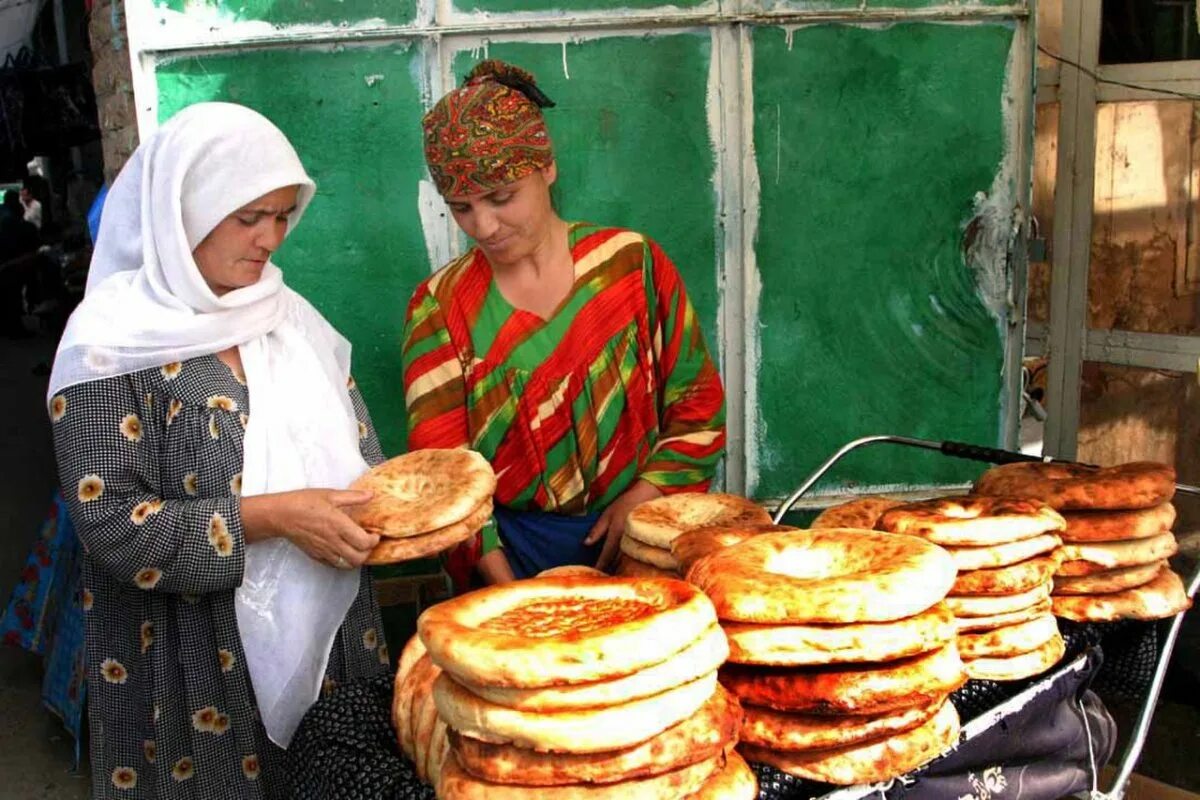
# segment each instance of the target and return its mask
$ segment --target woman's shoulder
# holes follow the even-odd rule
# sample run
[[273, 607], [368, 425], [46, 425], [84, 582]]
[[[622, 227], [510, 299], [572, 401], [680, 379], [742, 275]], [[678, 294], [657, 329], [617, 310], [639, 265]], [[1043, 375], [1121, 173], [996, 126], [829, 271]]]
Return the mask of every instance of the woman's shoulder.
[[482, 278], [485, 263], [478, 248], [474, 246], [462, 255], [445, 264], [430, 276], [418, 284], [413, 294], [414, 303], [430, 296], [442, 304], [454, 296], [456, 288], [473, 276]]

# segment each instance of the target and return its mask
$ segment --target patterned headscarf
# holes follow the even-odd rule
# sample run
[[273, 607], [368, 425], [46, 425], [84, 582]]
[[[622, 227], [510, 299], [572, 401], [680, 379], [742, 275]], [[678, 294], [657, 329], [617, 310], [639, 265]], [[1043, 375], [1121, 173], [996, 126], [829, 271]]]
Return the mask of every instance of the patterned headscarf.
[[445, 95], [422, 119], [426, 162], [439, 192], [444, 196], [472, 195], [491, 191], [550, 165], [554, 161], [550, 137], [540, 108], [555, 105], [538, 88], [531, 73], [497, 60], [480, 62], [469, 74], [463, 86]]

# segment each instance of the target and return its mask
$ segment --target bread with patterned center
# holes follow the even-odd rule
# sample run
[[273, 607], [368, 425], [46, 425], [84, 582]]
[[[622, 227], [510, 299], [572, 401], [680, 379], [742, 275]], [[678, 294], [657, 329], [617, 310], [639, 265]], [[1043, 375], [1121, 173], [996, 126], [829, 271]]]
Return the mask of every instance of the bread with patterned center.
[[954, 581], [957, 570], [943, 549], [917, 537], [853, 529], [822, 529], [763, 534], [700, 559], [691, 567], [686, 578], [706, 591], [722, 619], [743, 622], [785, 624], [878, 622], [894, 620], [920, 613], [941, 601]]
[[794, 751], [819, 750], [847, 746], [878, 739], [908, 730], [924, 723], [936, 713], [946, 700], [940, 698], [930, 703], [872, 715], [820, 715], [780, 712], [766, 708], [748, 705], [744, 706], [745, 717], [739, 738], [742, 743], [779, 750]]
[[403, 454], [377, 465], [353, 482], [350, 488], [372, 491], [374, 496], [368, 503], [346, 509], [349, 516], [366, 531], [385, 537], [408, 537], [431, 532], [460, 522], [491, 498], [495, 490], [496, 478], [489, 462], [479, 453], [464, 449], [424, 449]]
[[897, 506], [904, 504], [904, 501], [878, 496], [864, 496], [823, 510], [809, 525], [809, 529], [841, 528], [874, 529], [881, 515], [886, 511]]
[[1037, 499], [1057, 510], [1123, 510], [1152, 508], [1170, 500], [1174, 496], [1176, 478], [1174, 467], [1156, 462], [1133, 462], [1107, 468], [1092, 468], [1075, 464], [1023, 462], [996, 466], [986, 471], [976, 482], [974, 491], [979, 494]]
[[811, 666], [829, 664], [889, 661], [938, 649], [954, 641], [957, 633], [953, 614], [943, 602], [930, 609], [903, 619], [880, 623], [781, 625], [723, 622], [722, 626], [729, 641], [730, 662], [774, 666]]
[[1066, 524], [1061, 515], [1043, 503], [1021, 499], [971, 496], [961, 496], [936, 499], [898, 506], [883, 512], [876, 525], [877, 530], [920, 536], [940, 545], [963, 546], [986, 546], [1018, 541], [1063, 529]]
[[1051, 579], [1059, 565], [1059, 560], [1053, 555], [1036, 557], [1007, 566], [988, 569], [972, 570], [959, 573], [950, 591], [950, 595], [978, 595], [1011, 594], [1027, 591], [1047, 582]]
[[377, 565], [399, 563], [435, 555], [457, 545], [476, 534], [487, 522], [493, 512], [492, 502], [488, 500], [461, 521], [428, 533], [401, 538], [381, 538], [378, 544], [370, 552], [365, 562], [369, 565]]
[[605, 680], [628, 675], [667, 660], [707, 633], [717, 620], [711, 601], [696, 587], [681, 580], [625, 578], [576, 577], [536, 578], [484, 588], [430, 607], [418, 618], [418, 631], [434, 662], [467, 684], [531, 688]]
[[953, 747], [958, 741], [960, 727], [958, 715], [952, 703], [946, 702], [933, 717], [919, 726], [883, 739], [833, 749], [792, 752], [742, 744], [742, 754], [751, 762], [761, 762], [798, 777], [838, 785], [849, 785], [890, 780], [918, 768]]
[[1191, 600], [1187, 597], [1181, 578], [1170, 569], [1161, 569], [1150, 582], [1136, 587], [1112, 593], [1089, 595], [1057, 595], [1052, 598], [1054, 614], [1059, 617], [1081, 622], [1106, 622], [1124, 619], [1152, 620], [1170, 617], [1191, 607]]
[[521, 711], [492, 703], [476, 695], [443, 673], [434, 684], [433, 695], [439, 713], [454, 730], [473, 738], [495, 743], [505, 743], [545, 751], [576, 753], [594, 753], [628, 747], [647, 740], [695, 713], [711, 696], [716, 686], [716, 673], [710, 673], [698, 679], [653, 696], [611, 706], [549, 713]]
[[1007, 657], [992, 657], [970, 658], [964, 660], [967, 672], [972, 679], [979, 680], [1010, 681], [1020, 680], [1042, 674], [1056, 665], [1061, 659], [1065, 651], [1065, 643], [1061, 636], [1056, 633], [1053, 637], [1033, 651]]
[[694, 714], [646, 741], [625, 748], [586, 754], [538, 751], [528, 748], [482, 741], [450, 730], [451, 746], [459, 762], [466, 771], [486, 781], [531, 786], [553, 786], [577, 783], [610, 783], [658, 774], [719, 756], [734, 745], [743, 714], [739, 703], [718, 685], [712, 695]]
[[1154, 579], [1162, 569], [1167, 568], [1168, 561], [1161, 561], [1150, 564], [1106, 570], [1089, 575], [1054, 577], [1054, 595], [1073, 595], [1104, 594], [1117, 592], [1143, 585]]
[[735, 495], [715, 493], [678, 493], [657, 498], [640, 504], [630, 511], [626, 521], [625, 534], [648, 545], [669, 550], [672, 542], [681, 533], [698, 528], [719, 525], [731, 526], [772, 523], [770, 515], [754, 502]]
[[1090, 511], [1068, 512], [1063, 515], [1068, 526], [1060, 535], [1067, 543], [1113, 541], [1152, 537], [1171, 529], [1176, 519], [1176, 509], [1170, 502], [1147, 509], [1127, 511]]
[[886, 663], [802, 668], [773, 668], [727, 664], [720, 671], [720, 682], [743, 703], [785, 711], [815, 714], [878, 714], [932, 702], [959, 688], [967, 680], [955, 645], [949, 645], [936, 651]]

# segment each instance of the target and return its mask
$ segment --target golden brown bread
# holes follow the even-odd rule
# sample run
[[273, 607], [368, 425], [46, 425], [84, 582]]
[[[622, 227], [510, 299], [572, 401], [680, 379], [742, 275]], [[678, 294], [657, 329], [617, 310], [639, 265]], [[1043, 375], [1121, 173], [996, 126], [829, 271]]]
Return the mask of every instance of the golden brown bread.
[[1009, 657], [1034, 651], [1059, 634], [1056, 620], [1051, 613], [1043, 613], [1028, 620], [975, 633], [964, 633], [958, 637], [958, 649], [964, 661], [974, 658], [989, 657]]
[[1061, 562], [1054, 556], [1041, 556], [1025, 560], [1009, 566], [960, 572], [950, 591], [950, 595], [980, 595], [1011, 594], [1028, 591], [1050, 580]]
[[458, 523], [491, 498], [497, 482], [489, 462], [477, 452], [464, 449], [425, 449], [406, 453], [379, 464], [353, 482], [350, 488], [373, 491], [373, 498], [365, 504], [348, 508], [348, 515], [365, 530], [386, 537], [407, 537], [431, 532]]
[[725, 766], [710, 777], [697, 792], [687, 796], [684, 800], [756, 800], [759, 793], [759, 787], [756, 775], [742, 757], [734, 750], [730, 750], [726, 757]]
[[956, 647], [952, 644], [935, 651], [891, 662], [865, 665], [840, 665], [836, 667], [773, 668], [727, 664], [720, 671], [720, 682], [744, 704], [761, 706], [777, 710], [815, 714], [877, 714], [932, 702], [959, 688], [967, 680]]
[[767, 524], [772, 521], [770, 515], [754, 502], [735, 495], [715, 493], [676, 493], [657, 498], [640, 504], [630, 511], [626, 521], [625, 535], [652, 546], [669, 550], [673, 539], [685, 531], [716, 525], [736, 526], [754, 524]]
[[966, 670], [972, 679], [981, 680], [1008, 681], [1019, 680], [1039, 675], [1055, 666], [1061, 659], [1065, 651], [1065, 642], [1057, 632], [1050, 639], [1032, 651], [1007, 657], [988, 657], [965, 659]]
[[622, 535], [619, 546], [621, 553], [638, 561], [649, 564], [663, 570], [678, 572], [679, 563], [670, 550], [655, 546], [649, 545], [627, 535]]
[[1098, 572], [1117, 568], [1151, 564], [1175, 555], [1178, 547], [1174, 534], [1168, 531], [1146, 538], [1117, 541], [1077, 543], [1065, 543], [1057, 552], [1063, 562], [1055, 574], [1069, 576], [1094, 574]]
[[956, 617], [985, 617], [1014, 612], [1042, 603], [1050, 596], [1052, 583], [1048, 581], [1025, 592], [1005, 595], [980, 595], [948, 596], [945, 601]]
[[719, 686], [697, 712], [654, 737], [630, 747], [589, 754], [544, 752], [512, 745], [487, 742], [450, 731], [451, 746], [463, 768], [478, 778], [496, 783], [517, 783], [534, 786], [549, 786], [576, 783], [611, 783], [657, 774], [718, 756], [735, 742], [743, 711], [736, 700]]
[[492, 515], [493, 509], [492, 504], [489, 499], [466, 517], [463, 521], [423, 534], [403, 538], [382, 538], [366, 559], [367, 565], [377, 565], [397, 563], [431, 556], [453, 547], [469, 538], [479, 531]]
[[981, 631], [985, 631], [1025, 621], [1049, 613], [1052, 606], [1049, 598], [1034, 605], [1016, 611], [988, 616], [976, 617], [956, 617], [956, 624], [960, 634]]
[[1168, 568], [1168, 561], [1160, 561], [1155, 563], [1100, 571], [1089, 575], [1075, 576], [1059, 576], [1054, 579], [1054, 595], [1073, 595], [1104, 594], [1117, 592], [1143, 585], [1153, 580], [1162, 569]]
[[1081, 622], [1104, 622], [1125, 619], [1151, 620], [1170, 617], [1191, 607], [1191, 601], [1187, 596], [1180, 577], [1170, 569], [1161, 569], [1151, 581], [1143, 585], [1112, 593], [1089, 595], [1057, 595], [1052, 598], [1054, 614], [1059, 617]]
[[823, 510], [809, 525], [809, 529], [839, 528], [874, 529], [880, 517], [885, 511], [903, 504], [903, 500], [896, 500], [880, 496], [864, 496]]
[[777, 532], [797, 529], [791, 526], [774, 525], [769, 523], [732, 526], [713, 526], [695, 529], [681, 534], [672, 541], [671, 548], [672, 554], [679, 563], [679, 570], [683, 575], [698, 560], [712, 552], [737, 544], [762, 533]]
[[946, 700], [938, 699], [931, 703], [873, 715], [817, 715], [781, 712], [766, 708], [748, 705], [744, 706], [745, 715], [740, 736], [741, 743], [778, 750], [793, 751], [820, 750], [847, 746], [886, 737], [921, 725], [937, 712]]
[[1170, 502], [1146, 509], [1127, 511], [1090, 511], [1068, 512], [1063, 515], [1067, 524], [1066, 529], [1060, 534], [1065, 543], [1081, 542], [1114, 541], [1150, 537], [1171, 529], [1176, 519], [1176, 509]]
[[1039, 500], [1058, 510], [1120, 510], [1152, 508], [1170, 500], [1175, 492], [1175, 469], [1169, 465], [1153, 462], [1133, 462], [1116, 466], [1096, 469], [1074, 464], [1023, 462], [995, 466], [985, 472], [974, 485], [977, 494], [1032, 498]]
[[713, 553], [694, 563], [686, 578], [703, 589], [712, 600], [720, 618], [742, 622], [790, 624], [890, 621], [917, 614], [940, 602], [956, 578], [954, 565], [943, 549], [917, 537], [853, 529], [824, 529], [767, 533]]
[[679, 575], [676, 571], [663, 569], [630, 557], [623, 553], [619, 553], [614, 573], [617, 577], [668, 579], [679, 579]]
[[975, 547], [960, 547], [948, 546], [944, 547], [959, 571], [964, 571], [995, 568], [1015, 564], [1043, 554], [1051, 553], [1061, 544], [1061, 540], [1057, 535], [1045, 534], [1023, 540], [991, 546]]
[[883, 513], [875, 527], [880, 530], [919, 536], [937, 544], [956, 546], [987, 546], [1024, 540], [1043, 534], [1062, 530], [1066, 524], [1061, 515], [1043, 503], [1015, 498], [971, 496], [941, 498], [898, 506]]

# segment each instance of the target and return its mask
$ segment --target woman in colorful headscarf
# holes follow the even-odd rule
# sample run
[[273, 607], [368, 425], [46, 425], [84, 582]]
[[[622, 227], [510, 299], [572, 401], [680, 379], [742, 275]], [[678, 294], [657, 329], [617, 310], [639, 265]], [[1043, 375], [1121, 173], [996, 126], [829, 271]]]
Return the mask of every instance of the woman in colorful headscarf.
[[355, 525], [342, 509], [370, 499], [370, 493], [344, 489], [382, 455], [363, 402], [349, 376], [350, 344], [308, 303], [286, 285], [271, 256], [302, 215], [315, 189], [287, 138], [272, 123], [247, 107], [204, 102], [181, 111], [141, 144], [108, 193], [84, 299], [68, 322], [50, 377], [49, 405], [61, 484], [85, 552], [82, 581], [94, 798], [265, 798], [287, 796], [284, 750], [306, 709], [329, 684], [387, 670], [376, 599], [362, 564], [378, 538]]
[[443, 97], [423, 120], [426, 159], [431, 175], [458, 225], [475, 245], [419, 286], [409, 305], [404, 344], [404, 372], [410, 448], [469, 447], [488, 457], [498, 476], [494, 524], [448, 555], [448, 570], [461, 591], [477, 578], [490, 583], [525, 577], [560, 564], [592, 564], [608, 569], [616, 555], [626, 515], [634, 505], [669, 492], [706, 491], [724, 448], [724, 394], [680, 275], [661, 247], [644, 235], [628, 230], [560, 219], [549, 196], [558, 171], [541, 108], [552, 106], [528, 73], [499, 61], [482, 61], [461, 86]]

